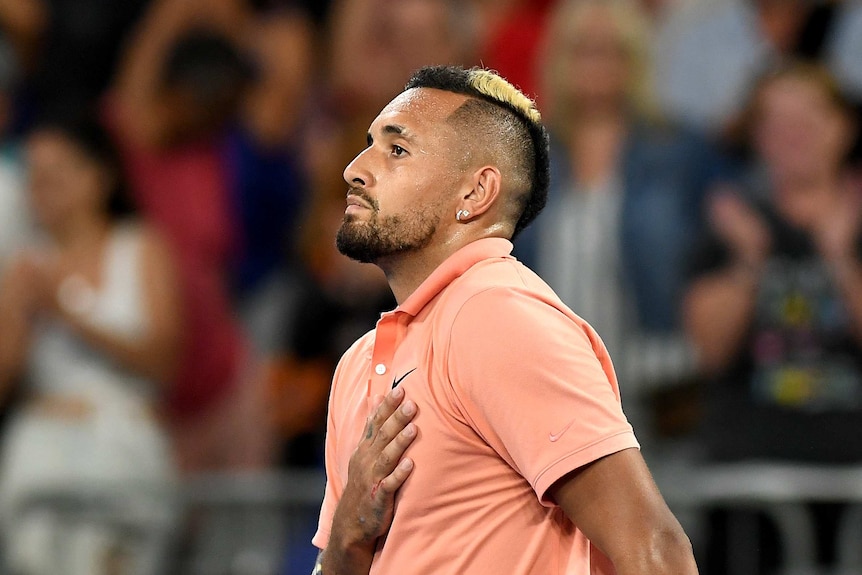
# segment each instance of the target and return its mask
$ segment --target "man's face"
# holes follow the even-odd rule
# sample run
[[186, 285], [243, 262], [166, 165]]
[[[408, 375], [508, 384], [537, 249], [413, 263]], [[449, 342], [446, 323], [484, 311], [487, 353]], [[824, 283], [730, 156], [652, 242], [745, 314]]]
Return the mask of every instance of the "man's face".
[[454, 218], [454, 207], [463, 173], [455, 159], [459, 148], [454, 129], [445, 120], [466, 98], [462, 96], [437, 90], [411, 89], [399, 95], [379, 114], [370, 127], [368, 137], [369, 145], [345, 169], [344, 178], [350, 186], [344, 218], [337, 235], [337, 247], [341, 253], [362, 262], [373, 263], [395, 256], [418, 252], [436, 240], [444, 217]]

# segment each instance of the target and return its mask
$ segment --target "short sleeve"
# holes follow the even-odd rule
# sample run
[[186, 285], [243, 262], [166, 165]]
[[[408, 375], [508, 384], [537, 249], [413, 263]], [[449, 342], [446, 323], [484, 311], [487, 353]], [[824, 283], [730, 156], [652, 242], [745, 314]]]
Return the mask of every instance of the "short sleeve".
[[335, 425], [333, 415], [335, 411], [334, 401], [335, 391], [340, 369], [337, 369], [335, 374], [328, 404], [327, 422], [325, 446], [325, 462], [326, 484], [318, 522], [318, 528], [312, 539], [312, 544], [323, 551], [326, 547], [329, 540], [334, 513], [343, 490], [342, 482], [336, 461], [338, 452]]
[[328, 543], [335, 509], [340, 498], [341, 492], [338, 476], [334, 474], [335, 471], [333, 462], [335, 451], [334, 445], [330, 447], [330, 441], [333, 441], [334, 434], [330, 433], [329, 424], [327, 426], [327, 435], [325, 453], [325, 465], [327, 478], [323, 502], [322, 503], [318, 523], [318, 528], [312, 539], [313, 545], [322, 550], [325, 549]]
[[519, 473], [530, 483], [542, 503], [552, 505], [546, 496], [548, 488], [567, 473], [617, 451], [638, 446], [631, 427], [623, 413], [616, 379], [605, 347], [593, 329], [559, 303], [543, 299], [527, 290], [500, 287], [487, 290], [471, 297], [460, 309], [452, 325], [448, 359], [449, 375], [454, 392], [461, 400], [466, 417], [477, 432]]

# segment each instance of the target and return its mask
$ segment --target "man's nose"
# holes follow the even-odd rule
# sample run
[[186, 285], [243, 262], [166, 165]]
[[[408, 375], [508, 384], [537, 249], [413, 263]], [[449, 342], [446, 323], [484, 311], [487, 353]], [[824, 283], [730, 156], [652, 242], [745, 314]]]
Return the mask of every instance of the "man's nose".
[[372, 185], [374, 180], [371, 172], [367, 165], [366, 152], [369, 150], [364, 150], [352, 160], [345, 169], [343, 173], [343, 178], [349, 185], [359, 187], [368, 187]]

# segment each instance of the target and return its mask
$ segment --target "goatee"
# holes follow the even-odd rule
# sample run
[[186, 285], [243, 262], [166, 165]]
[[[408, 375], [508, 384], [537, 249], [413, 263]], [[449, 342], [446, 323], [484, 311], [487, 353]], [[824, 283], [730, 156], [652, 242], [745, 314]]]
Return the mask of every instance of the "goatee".
[[375, 263], [383, 258], [415, 251], [425, 247], [431, 242], [439, 222], [439, 218], [430, 217], [418, 211], [408, 212], [405, 217], [397, 216], [389, 216], [379, 219], [376, 211], [368, 221], [362, 221], [352, 214], [346, 214], [336, 235], [336, 245], [340, 253], [362, 263]]
[[379, 247], [380, 241], [378, 228], [369, 222], [364, 223], [356, 221], [356, 217], [346, 214], [336, 236], [336, 246], [340, 253], [354, 260], [364, 263], [374, 263], [379, 255]]

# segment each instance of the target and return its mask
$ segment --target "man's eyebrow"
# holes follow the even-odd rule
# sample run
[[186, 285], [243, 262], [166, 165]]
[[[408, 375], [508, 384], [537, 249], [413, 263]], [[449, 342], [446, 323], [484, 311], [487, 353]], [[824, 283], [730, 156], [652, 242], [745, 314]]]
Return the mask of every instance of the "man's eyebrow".
[[[385, 135], [396, 135], [409, 140], [414, 140], [413, 134], [406, 126], [395, 124], [386, 124], [381, 129], [381, 133]], [[370, 147], [374, 140], [371, 132], [367, 132], [367, 143]]]
[[411, 134], [409, 130], [405, 126], [394, 124], [383, 125], [382, 133], [387, 134], [398, 135], [409, 138]]

